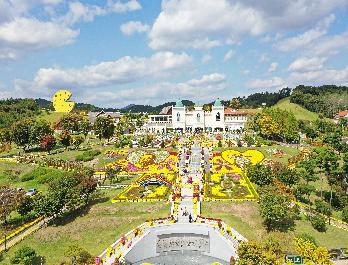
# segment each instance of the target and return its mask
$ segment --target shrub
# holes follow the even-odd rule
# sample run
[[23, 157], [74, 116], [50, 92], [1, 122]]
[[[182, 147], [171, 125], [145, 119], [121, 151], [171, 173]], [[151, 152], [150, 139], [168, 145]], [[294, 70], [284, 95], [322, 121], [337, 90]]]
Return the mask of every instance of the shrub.
[[93, 160], [94, 158], [100, 154], [102, 153], [98, 150], [88, 150], [90, 151], [86, 151], [76, 157], [76, 161], [81, 161], [85, 162]]
[[311, 217], [311, 223], [314, 229], [315, 229], [320, 232], [325, 232], [327, 228], [326, 226], [325, 219], [321, 217], [316, 216], [312, 216], [314, 217]]
[[28, 247], [22, 247], [14, 253], [14, 255], [11, 260], [11, 263], [14, 264], [34, 264], [38, 257], [36, 253], [32, 248]]
[[48, 183], [55, 179], [62, 177], [64, 174], [63, 172], [57, 169], [42, 167], [38, 167], [22, 176], [21, 181], [23, 181], [23, 182], [35, 179], [39, 182], [37, 183], [43, 184]]
[[342, 210], [342, 218], [344, 222], [348, 222], [348, 208], [346, 208]]
[[315, 239], [312, 235], [305, 233], [301, 233], [303, 234], [300, 234], [297, 238], [307, 241], [311, 242], [312, 243], [316, 246], [318, 246], [318, 245]]

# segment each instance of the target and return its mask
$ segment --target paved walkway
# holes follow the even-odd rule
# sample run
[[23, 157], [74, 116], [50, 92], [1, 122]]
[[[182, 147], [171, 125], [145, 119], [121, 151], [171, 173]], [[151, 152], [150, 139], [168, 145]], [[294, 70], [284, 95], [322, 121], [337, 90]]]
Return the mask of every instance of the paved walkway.
[[[43, 219], [35, 224], [29, 228], [25, 230], [17, 235], [6, 241], [6, 249], [8, 249], [21, 241], [25, 238], [33, 233], [45, 225], [45, 223], [49, 221], [48, 217], [47, 219]], [[5, 252], [5, 243], [2, 243], [0, 246], [0, 252], [1, 254], [4, 250]]]
[[[181, 195], [182, 199], [179, 205], [178, 210], [178, 223], [185, 223], [189, 222], [189, 218], [190, 214], [193, 219], [196, 217], [194, 213], [194, 201], [193, 199], [194, 185], [197, 184], [201, 187], [203, 187], [202, 182], [203, 177], [202, 170], [202, 149], [196, 142], [190, 147], [190, 153], [187, 148], [183, 147], [181, 151], [182, 152], [180, 160], [180, 170], [179, 177], [183, 186], [181, 189]], [[186, 166], [186, 159], [189, 152], [189, 164]], [[197, 211], [197, 215], [201, 214]]]

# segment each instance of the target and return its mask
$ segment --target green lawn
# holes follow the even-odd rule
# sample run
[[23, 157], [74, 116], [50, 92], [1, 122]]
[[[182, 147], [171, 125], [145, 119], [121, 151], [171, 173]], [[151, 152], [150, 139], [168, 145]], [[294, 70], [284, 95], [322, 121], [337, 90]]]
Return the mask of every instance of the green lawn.
[[318, 114], [315, 113], [308, 110], [297, 104], [291, 103], [289, 98], [285, 98], [281, 100], [275, 105], [272, 107], [279, 108], [285, 110], [287, 110], [293, 112], [296, 118], [302, 120], [314, 121], [315, 120], [318, 118]]
[[5, 255], [5, 259], [0, 264], [9, 264], [9, 259], [18, 248], [25, 246], [29, 246], [35, 249], [38, 254], [46, 257], [46, 264], [60, 264], [64, 259], [64, 253], [69, 245], [78, 244], [94, 256], [98, 255], [122, 235], [149, 219], [169, 216], [170, 212], [170, 204], [165, 202], [145, 203], [119, 203], [111, 204], [110, 199], [118, 192], [113, 190], [107, 192], [105, 198], [107, 201], [98, 203], [90, 207], [87, 211], [77, 213], [75, 217], [68, 220], [62, 225], [49, 226], [40, 230], [13, 248]]
[[38, 118], [35, 119], [40, 120], [44, 120], [50, 122], [52, 124], [56, 123], [67, 113], [63, 113], [51, 111], [45, 112], [47, 111], [42, 111], [42, 114], [36, 117]]
[[[289, 158], [298, 154], [299, 150], [297, 148], [278, 145], [272, 145], [274, 146], [254, 147], [231, 147], [217, 148], [219, 147], [214, 148], [214, 151], [232, 150], [236, 150], [241, 152], [245, 152], [247, 150], [251, 149], [258, 150], [262, 152], [266, 158], [278, 161], [285, 163], [287, 163]], [[271, 149], [279, 149], [283, 151], [285, 156], [281, 157], [276, 157], [271, 154], [271, 153], [267, 151]]]
[[294, 231], [288, 231], [287, 233], [281, 232], [272, 232], [268, 233], [262, 223], [262, 219], [258, 212], [258, 207], [256, 202], [243, 202], [239, 203], [233, 202], [203, 202], [202, 215], [208, 217], [221, 218], [249, 240], [263, 240], [269, 238], [276, 239], [279, 241], [283, 251], [290, 253], [295, 251], [293, 243], [295, 237], [300, 234], [305, 233], [311, 234], [316, 240], [318, 244], [328, 248], [347, 247], [348, 245], [348, 232], [328, 225], [328, 230], [324, 233], [318, 232], [311, 226], [310, 222], [306, 220], [304, 216], [301, 216], [301, 220], [296, 221], [296, 225]]

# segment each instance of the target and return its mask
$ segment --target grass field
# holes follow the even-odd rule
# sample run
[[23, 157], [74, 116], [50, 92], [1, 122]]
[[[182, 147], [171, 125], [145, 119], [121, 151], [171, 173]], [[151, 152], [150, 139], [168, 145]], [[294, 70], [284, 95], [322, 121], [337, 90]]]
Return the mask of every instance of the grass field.
[[149, 219], [169, 216], [170, 212], [170, 204], [164, 202], [146, 203], [119, 203], [111, 204], [110, 199], [118, 192], [114, 190], [106, 193], [104, 202], [100, 202], [91, 206], [87, 210], [78, 212], [63, 224], [52, 225], [40, 230], [10, 250], [5, 256], [4, 260], [0, 264], [10, 264], [9, 260], [13, 255], [15, 251], [24, 246], [29, 246], [36, 250], [38, 254], [46, 258], [46, 264], [58, 264], [65, 259], [64, 253], [68, 247], [73, 244], [77, 244], [87, 250], [91, 255], [96, 256], [100, 254], [105, 249], [115, 241], [123, 234], [127, 232]]
[[[235, 147], [217, 148], [219, 147], [214, 148], [214, 151], [232, 150], [236, 150], [240, 152], [244, 152], [251, 149], [258, 150], [262, 152], [266, 158], [285, 163], [287, 163], [289, 158], [298, 154], [299, 152], [298, 148], [284, 146], [280, 145], [273, 145], [273, 146], [253, 147]], [[281, 157], [277, 157], [272, 155], [268, 150], [270, 150], [271, 149], [279, 149], [283, 151], [285, 156]]]
[[66, 114], [64, 113], [63, 113], [51, 111], [45, 112], [47, 111], [43, 111], [41, 115], [37, 116], [36, 120], [44, 120], [50, 122], [52, 124], [56, 123]]
[[285, 110], [287, 110], [293, 112], [296, 118], [302, 120], [314, 121], [315, 120], [318, 118], [318, 114], [317, 114], [306, 109], [297, 104], [291, 103], [289, 98], [285, 98], [281, 100], [275, 105], [272, 107], [279, 108]]
[[286, 233], [282, 232], [272, 232], [268, 233], [262, 223], [262, 219], [258, 211], [258, 207], [256, 202], [244, 202], [240, 203], [230, 202], [203, 202], [202, 215], [208, 217], [221, 218], [249, 240], [262, 240], [270, 238], [278, 240], [284, 252], [289, 253], [294, 253], [295, 249], [293, 243], [295, 237], [303, 233], [311, 234], [316, 240], [319, 245], [329, 248], [346, 247], [348, 246], [348, 232], [328, 225], [328, 230], [324, 233], [316, 231], [311, 225], [309, 221], [305, 220], [305, 216], [301, 216], [301, 220], [296, 221], [295, 229]]

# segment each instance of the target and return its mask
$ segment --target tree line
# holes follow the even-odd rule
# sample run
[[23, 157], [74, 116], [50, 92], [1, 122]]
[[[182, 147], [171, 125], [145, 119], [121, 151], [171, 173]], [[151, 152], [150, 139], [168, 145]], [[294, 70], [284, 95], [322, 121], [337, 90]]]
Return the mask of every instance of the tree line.
[[293, 89], [293, 93], [291, 94], [290, 101], [294, 103], [298, 104], [311, 111], [321, 114], [326, 117], [331, 118], [340, 111], [348, 109], [348, 87], [346, 86], [325, 85], [316, 87], [317, 86], [308, 86], [300, 85]]

